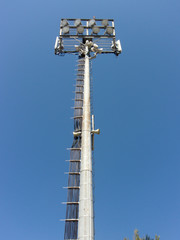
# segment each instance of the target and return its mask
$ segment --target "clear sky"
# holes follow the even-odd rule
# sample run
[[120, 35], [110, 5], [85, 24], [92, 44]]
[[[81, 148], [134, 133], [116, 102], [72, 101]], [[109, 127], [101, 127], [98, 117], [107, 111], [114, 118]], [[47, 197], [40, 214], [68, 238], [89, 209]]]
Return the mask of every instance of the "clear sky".
[[160, 235], [162, 240], [179, 240], [180, 214], [180, 71], [180, 27], [180, 2], [176, 0], [148, 0], [76, 1], [8, 0], [1, 0], [0, 7], [0, 27], [1, 31], [0, 46], [0, 186], [0, 240], [63, 240], [64, 228], [64, 223], [58, 220], [65, 218], [65, 206], [59, 203], [66, 201], [66, 192], [62, 187], [67, 185], [67, 176], [63, 174], [68, 170], [68, 165], [64, 160], [69, 158], [69, 152], [65, 149], [71, 146], [72, 142], [73, 121], [69, 118], [73, 116], [73, 105], [76, 56], [59, 57], [54, 55], [54, 45], [55, 39], [59, 32], [60, 19], [68, 17], [77, 18], [115, 18], [117, 38], [121, 40], [123, 52], [118, 58], [113, 55], [108, 56], [102, 55], [93, 60], [94, 93], [94, 104], [96, 127], [101, 129], [101, 135], [95, 137], [95, 223], [97, 240], [114, 239], [122, 239], [126, 236], [131, 239], [135, 228], [139, 229], [141, 235], [150, 234], [153, 238], [156, 233]]

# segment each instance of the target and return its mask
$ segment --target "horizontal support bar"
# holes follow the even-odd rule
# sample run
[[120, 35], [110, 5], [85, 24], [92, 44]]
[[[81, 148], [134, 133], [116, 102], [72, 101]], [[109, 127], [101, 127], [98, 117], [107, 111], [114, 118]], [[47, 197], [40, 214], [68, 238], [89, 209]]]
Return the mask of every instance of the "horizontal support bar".
[[[62, 53], [77, 53], [78, 55], [78, 51], [63, 51], [60, 53], [55, 55], [60, 55]], [[116, 52], [113, 51], [102, 51], [101, 54], [114, 53]]]
[[71, 187], [67, 186], [69, 187], [62, 187], [65, 189], [80, 189], [80, 187], [78, 186], [69, 186]]
[[[73, 18], [63, 18], [60, 20], [64, 20], [65, 19], [69, 21], [74, 21], [77, 19]], [[83, 18], [79, 20], [83, 21], [89, 21], [92, 19], [88, 19]], [[95, 19], [97, 18], [93, 19], [96, 21], [100, 21], [105, 20], [105, 19]], [[110, 21], [114, 21], [114, 19], [106, 19], [106, 20]]]
[[111, 38], [115, 38], [115, 35], [81, 35], [75, 34], [77, 35], [73, 34], [75, 35], [63, 35], [65, 34], [59, 36], [62, 38], [86, 38], [84, 37], [89, 38], [87, 37], [92, 38], [104, 38], [108, 39]]
[[[106, 27], [97, 25], [94, 25], [100, 29], [102, 29], [106, 30]], [[92, 27], [83, 25], [80, 25], [84, 27], [84, 29], [92, 29]], [[69, 25], [67, 26], [71, 29], [78, 29], [76, 28], [78, 27]], [[114, 29], [116, 28], [112, 26], [108, 26], [110, 27]], [[61, 29], [63, 29], [63, 26], [60, 26]]]

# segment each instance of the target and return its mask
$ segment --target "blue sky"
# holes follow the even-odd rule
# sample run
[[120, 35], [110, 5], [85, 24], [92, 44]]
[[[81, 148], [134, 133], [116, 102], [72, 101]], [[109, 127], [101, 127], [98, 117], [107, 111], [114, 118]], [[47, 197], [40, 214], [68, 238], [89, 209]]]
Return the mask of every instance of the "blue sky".
[[153, 237], [156, 233], [160, 235], [162, 240], [179, 239], [180, 213], [180, 177], [179, 173], [180, 165], [180, 111], [179, 107], [180, 99], [180, 73], [179, 66], [180, 60], [179, 1], [173, 0], [145, 1], [141, 0], [111, 1], [61, 1], [23, 0], [9, 1], [1, 0], [0, 17], [1, 34], [0, 55], [1, 76], [0, 85], [0, 203], [0, 240], [63, 240], [64, 224], [58, 220], [65, 217], [65, 207], [59, 203], [66, 201], [66, 191], [61, 188], [67, 185], [67, 178], [64, 174], [68, 169], [68, 165], [64, 160], [69, 158], [69, 152], [65, 149], [72, 144], [73, 121], [69, 118], [73, 115], [73, 85], [75, 78], [75, 56], [58, 57], [54, 55], [54, 46], [55, 38], [58, 34], [60, 19], [65, 17], [80, 18], [115, 18], [117, 38], [121, 40], [123, 52], [118, 58], [113, 55], [108, 56], [100, 55], [93, 61], [94, 97], [94, 106], [96, 121], [96, 127], [101, 129], [101, 135], [95, 137], [95, 217], [96, 239], [122, 239], [126, 236], [131, 239], [135, 228], [139, 229], [141, 235], [149, 234]]

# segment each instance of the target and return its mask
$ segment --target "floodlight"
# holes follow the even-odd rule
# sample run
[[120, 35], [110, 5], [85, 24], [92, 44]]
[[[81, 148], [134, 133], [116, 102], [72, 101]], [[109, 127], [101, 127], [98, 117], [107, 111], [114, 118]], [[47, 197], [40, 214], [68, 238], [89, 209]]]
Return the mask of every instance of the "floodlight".
[[106, 29], [106, 33], [110, 35], [113, 34], [113, 28], [108, 26]]
[[92, 29], [92, 31], [94, 34], [98, 34], [100, 30], [100, 28], [96, 26], [95, 25]]
[[86, 42], [86, 46], [87, 44], [88, 48], [90, 48], [95, 45], [94, 44], [92, 41], [87, 40]]
[[89, 26], [92, 27], [96, 24], [95, 19], [91, 19], [89, 22]]
[[103, 19], [105, 20], [101, 20], [103, 21], [101, 22], [103, 27], [107, 27], [109, 24], [107, 19]]
[[81, 34], [84, 32], [84, 27], [80, 25], [80, 26], [77, 27], [77, 31], [80, 35]]
[[77, 27], [81, 25], [81, 19], [76, 19], [74, 23], [75, 26]]
[[69, 25], [67, 19], [63, 19], [61, 22], [61, 26], [64, 27], [68, 25]]
[[99, 54], [103, 52], [103, 48], [98, 48], [92, 47], [91, 50], [97, 54], [98, 52]]
[[99, 48], [97, 44], [94, 43], [91, 49], [92, 51], [98, 53], [102, 53], [103, 49], [104, 48]]
[[64, 34], [68, 34], [69, 32], [69, 26], [65, 26], [65, 28], [64, 26], [62, 30]]

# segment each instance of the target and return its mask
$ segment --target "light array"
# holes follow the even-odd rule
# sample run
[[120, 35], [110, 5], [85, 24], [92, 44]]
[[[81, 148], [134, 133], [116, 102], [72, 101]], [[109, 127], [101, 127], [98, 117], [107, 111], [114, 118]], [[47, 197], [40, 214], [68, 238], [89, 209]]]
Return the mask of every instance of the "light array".
[[[76, 48], [77, 42], [84, 44], [87, 40], [88, 40], [97, 44], [100, 49], [102, 49], [101, 53], [114, 53], [117, 55], [121, 53], [121, 47], [120, 40], [116, 41], [115, 37], [115, 33], [114, 20], [112, 19], [98, 19], [92, 18], [94, 19], [61, 19], [60, 28], [60, 32], [59, 37], [56, 38], [55, 47], [55, 54], [57, 55], [61, 55], [65, 53], [78, 53], [77, 46]], [[75, 39], [76, 43], [74, 44]]]
[[103, 35], [107, 35], [112, 36], [110, 35], [115, 35], [114, 26], [114, 21], [111, 19], [91, 19], [86, 21], [86, 19], [62, 19], [61, 22], [60, 28], [61, 30], [60, 35], [75, 35], [75, 36], [80, 34], [85, 35], [94, 35], [98, 34]]

